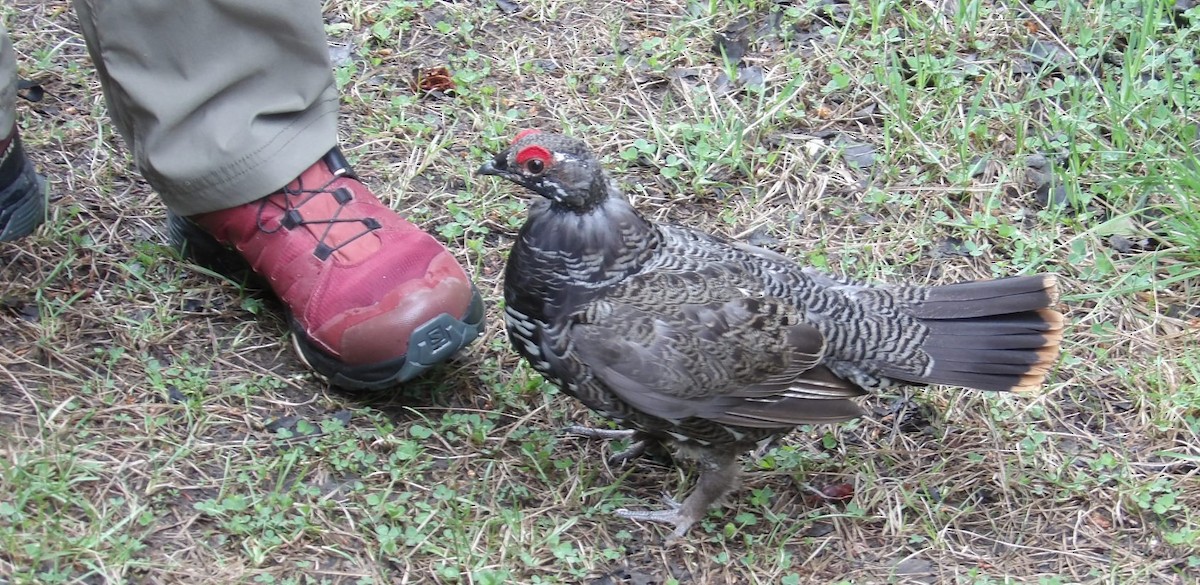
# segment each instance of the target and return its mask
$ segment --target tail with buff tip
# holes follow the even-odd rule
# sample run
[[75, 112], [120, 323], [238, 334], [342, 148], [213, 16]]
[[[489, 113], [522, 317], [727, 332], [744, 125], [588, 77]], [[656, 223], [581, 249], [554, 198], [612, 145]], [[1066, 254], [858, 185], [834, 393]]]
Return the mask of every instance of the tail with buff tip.
[[927, 374], [921, 375], [885, 368], [881, 373], [889, 377], [916, 383], [954, 385], [982, 390], [1024, 392], [1038, 389], [1058, 358], [1064, 323], [1063, 315], [1050, 308], [1058, 302], [1058, 279], [1053, 275], [1039, 275], [938, 286], [931, 288], [925, 301], [915, 306], [911, 312], [927, 327], [929, 333], [921, 348], [932, 360]]

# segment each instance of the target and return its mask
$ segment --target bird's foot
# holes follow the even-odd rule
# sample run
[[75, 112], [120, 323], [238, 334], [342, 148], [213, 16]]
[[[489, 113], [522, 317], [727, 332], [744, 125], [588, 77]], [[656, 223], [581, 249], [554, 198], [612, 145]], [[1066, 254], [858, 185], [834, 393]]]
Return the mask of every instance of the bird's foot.
[[629, 430], [597, 429], [580, 425], [571, 425], [563, 429], [564, 432], [589, 439], [614, 440], [636, 439], [628, 448], [610, 456], [607, 460], [609, 465], [613, 467], [621, 467], [633, 460], [642, 456], [646, 452], [648, 445], [645, 439], [637, 440], [637, 431]]
[[778, 442], [777, 437], [770, 437], [757, 443], [756, 447], [750, 454], [750, 458], [753, 460], [757, 460], [761, 459], [776, 446]]
[[611, 440], [631, 438], [637, 431], [624, 429], [598, 429], [581, 425], [571, 425], [563, 428], [563, 432], [586, 438], [592, 439]]
[[645, 454], [648, 445], [646, 440], [641, 440], [631, 444], [628, 448], [609, 456], [607, 460], [608, 464], [613, 467], [621, 467], [633, 460], [638, 458]]
[[619, 516], [631, 520], [661, 523], [675, 525], [675, 530], [667, 542], [669, 542], [682, 538], [697, 519], [693, 514], [686, 510], [682, 504], [670, 496], [665, 494], [662, 499], [666, 508], [658, 510], [638, 510], [618, 509], [615, 513]]

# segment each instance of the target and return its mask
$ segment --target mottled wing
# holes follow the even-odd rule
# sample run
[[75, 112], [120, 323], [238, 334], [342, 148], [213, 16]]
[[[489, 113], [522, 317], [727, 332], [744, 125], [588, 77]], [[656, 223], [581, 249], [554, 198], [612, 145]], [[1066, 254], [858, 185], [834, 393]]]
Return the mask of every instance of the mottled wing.
[[808, 423], [836, 422], [861, 415], [861, 409], [849, 399], [865, 392], [819, 365], [826, 343], [817, 329], [802, 322], [795, 308], [780, 299], [747, 296], [736, 291], [703, 303], [664, 304], [646, 303], [644, 293], [627, 299], [617, 296], [597, 301], [578, 314], [570, 333], [576, 354], [604, 384], [629, 405], [646, 414], [674, 422], [695, 416], [728, 425], [757, 428], [787, 427]]

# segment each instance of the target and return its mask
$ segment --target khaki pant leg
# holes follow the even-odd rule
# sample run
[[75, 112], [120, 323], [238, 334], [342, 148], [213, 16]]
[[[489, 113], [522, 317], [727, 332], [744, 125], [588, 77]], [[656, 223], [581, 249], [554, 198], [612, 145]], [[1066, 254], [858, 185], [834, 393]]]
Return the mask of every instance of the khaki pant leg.
[[15, 122], [15, 107], [17, 76], [17, 69], [13, 47], [4, 24], [0, 21], [0, 140], [8, 136], [8, 132], [12, 129]]
[[99, 73], [111, 118], [128, 144], [140, 172], [174, 212], [189, 215], [222, 209], [252, 201], [286, 185], [336, 144], [337, 101], [319, 3], [311, 0], [73, 0], [92, 58]]

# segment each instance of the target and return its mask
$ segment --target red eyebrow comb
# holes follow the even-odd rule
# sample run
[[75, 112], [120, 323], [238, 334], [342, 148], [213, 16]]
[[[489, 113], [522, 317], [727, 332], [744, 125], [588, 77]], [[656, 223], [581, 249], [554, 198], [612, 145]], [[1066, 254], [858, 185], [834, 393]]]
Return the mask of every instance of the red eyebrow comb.
[[534, 134], [540, 133], [541, 130], [530, 128], [519, 131], [513, 139], [511, 143], [514, 144], [522, 139], [527, 136]]

